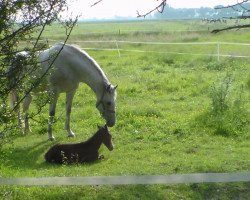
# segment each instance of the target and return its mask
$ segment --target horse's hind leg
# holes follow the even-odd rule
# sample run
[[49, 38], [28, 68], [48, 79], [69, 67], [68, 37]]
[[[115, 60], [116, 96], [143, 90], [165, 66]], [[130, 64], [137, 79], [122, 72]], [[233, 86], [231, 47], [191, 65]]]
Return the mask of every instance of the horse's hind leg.
[[67, 130], [69, 138], [70, 137], [74, 137], [75, 135], [72, 131], [70, 127], [70, 118], [72, 103], [74, 95], [76, 91], [77, 90], [73, 90], [71, 91], [66, 93], [66, 114], [65, 129]]
[[55, 93], [52, 93], [52, 96], [51, 101], [49, 107], [49, 115], [48, 130], [48, 138], [49, 140], [53, 140], [55, 139], [52, 132], [52, 127], [54, 120], [56, 105], [58, 98], [59, 94], [57, 92], [53, 92]]
[[28, 118], [28, 113], [30, 104], [32, 100], [32, 96], [28, 93], [29, 94], [26, 94], [23, 104], [24, 120], [24, 133], [26, 133], [30, 132], [30, 128]]
[[18, 123], [19, 127], [22, 131], [24, 134], [24, 126], [20, 110], [20, 107], [18, 103], [18, 96], [16, 91], [14, 90], [13, 89], [10, 93], [10, 102], [11, 106], [10, 104], [11, 107], [17, 114]]

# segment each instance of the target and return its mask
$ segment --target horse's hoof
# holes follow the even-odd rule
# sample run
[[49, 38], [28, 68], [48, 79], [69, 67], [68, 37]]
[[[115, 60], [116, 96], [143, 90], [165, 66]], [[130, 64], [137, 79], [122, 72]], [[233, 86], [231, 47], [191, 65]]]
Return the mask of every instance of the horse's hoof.
[[30, 128], [28, 127], [29, 128], [24, 128], [24, 133], [27, 134], [32, 132]]
[[68, 133], [68, 137], [75, 137], [75, 134], [74, 133], [70, 133], [69, 135]]
[[103, 160], [104, 159], [104, 155], [100, 155], [98, 158], [99, 160]]
[[51, 141], [55, 141], [55, 137], [53, 136], [51, 137], [49, 137], [48, 140]]

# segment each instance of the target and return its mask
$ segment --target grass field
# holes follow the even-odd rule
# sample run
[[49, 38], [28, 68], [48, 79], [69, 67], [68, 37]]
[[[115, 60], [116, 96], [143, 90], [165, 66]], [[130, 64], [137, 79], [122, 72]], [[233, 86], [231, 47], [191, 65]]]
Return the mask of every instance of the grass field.
[[[94, 93], [85, 85], [80, 85], [73, 103], [72, 114], [72, 129], [78, 135], [74, 138], [67, 138], [64, 129], [64, 119], [65, 95], [61, 95], [57, 109], [57, 121], [54, 127], [56, 141], [51, 143], [47, 139], [47, 108], [32, 121], [32, 133], [25, 136], [16, 136], [7, 144], [2, 147], [0, 157], [0, 177], [29, 177], [127, 175], [146, 175], [217, 172], [250, 172], [250, 77], [249, 58], [223, 58], [218, 61], [216, 57], [150, 53], [136, 53], [122, 50], [119, 58], [117, 51], [99, 51], [89, 50], [88, 52], [101, 65], [112, 84], [118, 84], [117, 111], [117, 125], [109, 130], [114, 137], [115, 149], [111, 153], [103, 146], [100, 151], [105, 157], [104, 161], [81, 165], [53, 165], [45, 163], [43, 155], [53, 143], [71, 143], [85, 140], [96, 131], [96, 124], [105, 124], [95, 107], [95, 100]], [[250, 183], [249, 183], [156, 185], [112, 186], [58, 187], [54, 186], [35, 187], [0, 186], [0, 198], [5, 199], [250, 199]], [[70, 41], [77, 44], [82, 48], [86, 47], [84, 43], [72, 41], [93, 40], [123, 40], [147, 42], [202, 42], [206, 41], [217, 42], [248, 42], [250, 38], [249, 30], [224, 32], [216, 35], [209, 33], [207, 25], [197, 21], [141, 21], [143, 22], [110, 23], [83, 23], [78, 25], [71, 35]], [[214, 53], [215, 49], [207, 47], [183, 46], [176, 47], [169, 45], [161, 46], [154, 46], [154, 51], [176, 51]], [[65, 37], [63, 31], [57, 25], [46, 31], [45, 37], [56, 40], [61, 40]], [[222, 51], [249, 55], [249, 47], [234, 49], [226, 45]], [[153, 46], [126, 44], [123, 48], [148, 50]]]

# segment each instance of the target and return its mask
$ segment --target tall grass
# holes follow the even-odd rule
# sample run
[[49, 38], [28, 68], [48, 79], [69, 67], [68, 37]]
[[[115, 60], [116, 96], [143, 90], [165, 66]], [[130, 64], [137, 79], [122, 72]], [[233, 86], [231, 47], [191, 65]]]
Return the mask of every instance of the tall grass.
[[247, 92], [244, 85], [238, 85], [233, 88], [233, 80], [231, 75], [226, 75], [226, 77], [222, 79], [220, 83], [212, 85], [210, 95], [211, 100], [211, 104], [208, 109], [202, 117], [204, 121], [203, 123], [211, 128], [214, 128], [214, 133], [219, 135], [228, 136], [236, 135], [241, 134], [242, 130], [248, 128], [250, 123], [250, 114], [247, 105], [246, 107], [247, 97]]

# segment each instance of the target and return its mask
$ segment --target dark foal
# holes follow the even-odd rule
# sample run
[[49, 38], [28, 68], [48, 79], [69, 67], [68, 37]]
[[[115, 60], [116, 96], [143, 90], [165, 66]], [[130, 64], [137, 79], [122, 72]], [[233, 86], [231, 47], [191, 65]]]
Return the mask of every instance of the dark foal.
[[103, 155], [99, 156], [99, 155], [98, 151], [102, 143], [111, 151], [113, 150], [112, 137], [108, 130], [107, 125], [103, 126], [105, 127], [99, 127], [99, 130], [90, 138], [86, 141], [81, 143], [71, 144], [57, 144], [51, 147], [45, 155], [45, 159], [47, 162], [63, 164], [64, 163], [78, 163], [91, 162], [103, 158]]

